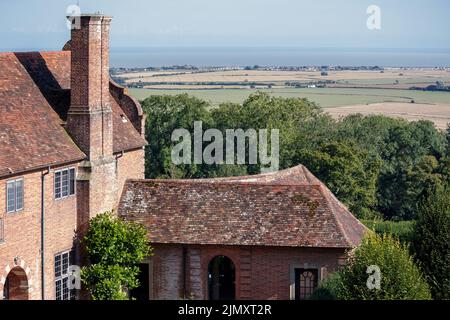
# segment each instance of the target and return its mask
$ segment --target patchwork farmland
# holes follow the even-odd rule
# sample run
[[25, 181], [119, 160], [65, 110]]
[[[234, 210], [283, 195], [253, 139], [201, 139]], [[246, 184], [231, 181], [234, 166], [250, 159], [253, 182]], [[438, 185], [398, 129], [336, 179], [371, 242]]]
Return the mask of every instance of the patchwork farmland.
[[[136, 98], [141, 100], [151, 95], [171, 95], [186, 93], [208, 101], [214, 106], [224, 102], [241, 103], [251, 94], [257, 91], [265, 92], [274, 96], [306, 98], [318, 104], [335, 117], [345, 116], [352, 113], [373, 114], [381, 114], [413, 120], [426, 119], [434, 122], [438, 128], [445, 129], [450, 120], [450, 92], [407, 90], [412, 87], [424, 87], [434, 84], [438, 81], [445, 83], [450, 83], [450, 74], [449, 70], [421, 69], [404, 70], [395, 68], [382, 71], [338, 71], [330, 72], [325, 76], [321, 76], [321, 72], [311, 71], [245, 70], [214, 71], [210, 72], [178, 71], [129, 72], [118, 75], [126, 85], [130, 87], [129, 92]], [[312, 85], [302, 88], [290, 86], [291, 83], [322, 83], [326, 80], [326, 85], [319, 87]], [[141, 88], [132, 87], [138, 83], [147, 83]]]

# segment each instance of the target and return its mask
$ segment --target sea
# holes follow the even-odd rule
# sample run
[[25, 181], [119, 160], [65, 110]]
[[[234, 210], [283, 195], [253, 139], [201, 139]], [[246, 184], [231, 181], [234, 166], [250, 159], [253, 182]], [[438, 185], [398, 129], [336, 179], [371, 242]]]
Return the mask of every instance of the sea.
[[116, 48], [112, 47], [110, 55], [110, 61], [111, 67], [141, 68], [150, 67], [158, 67], [180, 65], [190, 65], [198, 67], [204, 67], [219, 66], [223, 67], [264, 66], [369, 66], [392, 67], [450, 67], [450, 49], [390, 49], [368, 48], [311, 48], [289, 47], [154, 47], [132, 48]]

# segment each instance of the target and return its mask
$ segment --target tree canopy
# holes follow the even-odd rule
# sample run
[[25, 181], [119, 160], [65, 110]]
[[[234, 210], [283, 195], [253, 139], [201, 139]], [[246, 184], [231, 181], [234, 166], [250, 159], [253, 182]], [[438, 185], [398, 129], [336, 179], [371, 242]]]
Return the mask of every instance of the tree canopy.
[[417, 260], [420, 264], [424, 271], [431, 289], [434, 298], [439, 299], [450, 299], [450, 190], [442, 188], [429, 195], [429, 197], [420, 204], [418, 217], [414, 227], [414, 236], [412, 248]]

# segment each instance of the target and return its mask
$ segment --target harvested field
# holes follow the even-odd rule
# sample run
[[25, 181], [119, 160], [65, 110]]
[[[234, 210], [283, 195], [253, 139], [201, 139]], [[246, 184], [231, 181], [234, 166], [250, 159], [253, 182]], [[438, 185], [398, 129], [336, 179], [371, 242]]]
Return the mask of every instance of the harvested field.
[[445, 130], [450, 121], [450, 104], [428, 104], [412, 103], [390, 102], [386, 102], [382, 103], [378, 103], [358, 105], [329, 108], [324, 110], [335, 118], [344, 117], [350, 114], [359, 113], [365, 115], [378, 114], [393, 117], [403, 118], [409, 121], [426, 120], [434, 122], [437, 128]]
[[400, 69], [392, 68], [382, 71], [329, 71], [327, 76], [322, 76], [320, 71], [281, 71], [259, 70], [231, 70], [227, 71], [195, 72], [190, 70], [184, 71], [165, 71], [130, 73], [125, 73], [117, 76], [124, 79], [127, 84], [143, 82], [148, 83], [159, 83], [163, 82], [168, 84], [173, 83], [175, 88], [182, 83], [186, 84], [193, 83], [243, 83], [248, 82], [271, 83], [281, 85], [287, 82], [310, 82], [324, 80], [338, 81], [338, 84], [353, 86], [385, 86], [404, 88], [412, 86], [425, 86], [433, 83], [439, 80], [450, 82], [450, 72], [445, 70], [436, 70], [428, 68], [420, 69], [422, 68], [404, 70]]

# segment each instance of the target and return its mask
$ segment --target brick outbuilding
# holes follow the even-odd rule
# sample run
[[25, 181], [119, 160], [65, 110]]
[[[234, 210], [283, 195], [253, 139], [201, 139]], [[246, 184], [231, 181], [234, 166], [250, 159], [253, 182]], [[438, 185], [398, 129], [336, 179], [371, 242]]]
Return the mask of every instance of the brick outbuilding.
[[135, 293], [137, 297], [148, 297], [154, 299], [177, 299], [181, 298], [212, 299], [301, 299], [309, 297], [319, 281], [343, 263], [345, 253], [359, 244], [367, 230], [327, 188], [302, 165], [279, 172], [243, 177], [191, 180], [130, 180], [126, 182], [119, 206], [119, 215], [128, 220], [141, 223], [147, 228], [149, 239], [155, 249], [154, 254], [142, 267], [142, 288]]

